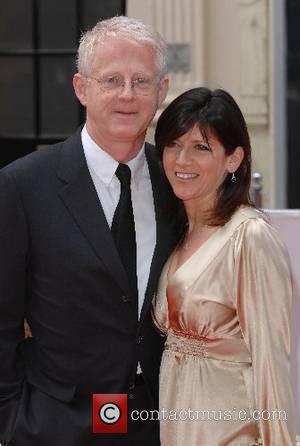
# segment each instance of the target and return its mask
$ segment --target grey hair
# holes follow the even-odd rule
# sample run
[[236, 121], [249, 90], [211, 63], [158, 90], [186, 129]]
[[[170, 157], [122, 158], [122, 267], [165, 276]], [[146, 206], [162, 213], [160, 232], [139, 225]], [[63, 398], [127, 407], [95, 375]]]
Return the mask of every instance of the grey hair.
[[150, 26], [137, 19], [126, 17], [128, 16], [116, 16], [109, 19], [100, 21], [91, 29], [82, 34], [78, 48], [77, 61], [77, 68], [79, 73], [85, 76], [89, 74], [92, 63], [94, 49], [97, 44], [101, 43], [110, 38], [119, 39], [123, 38], [140, 43], [153, 46], [156, 52], [157, 66], [161, 78], [164, 77], [167, 72], [167, 61], [166, 63], [167, 44], [158, 32], [157, 32]]

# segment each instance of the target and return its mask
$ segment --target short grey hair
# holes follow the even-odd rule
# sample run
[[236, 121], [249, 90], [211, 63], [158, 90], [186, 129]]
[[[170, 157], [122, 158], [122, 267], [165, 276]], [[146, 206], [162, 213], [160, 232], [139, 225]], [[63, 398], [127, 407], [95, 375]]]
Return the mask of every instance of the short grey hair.
[[123, 38], [143, 44], [152, 46], [155, 50], [157, 62], [157, 66], [161, 78], [165, 76], [167, 72], [167, 55], [167, 45], [161, 35], [150, 26], [137, 19], [124, 16], [116, 16], [108, 19], [100, 21], [91, 29], [82, 34], [78, 48], [77, 61], [77, 68], [79, 73], [85, 76], [89, 74], [93, 59], [93, 55], [94, 49], [97, 44], [102, 43], [109, 38], [119, 39]]

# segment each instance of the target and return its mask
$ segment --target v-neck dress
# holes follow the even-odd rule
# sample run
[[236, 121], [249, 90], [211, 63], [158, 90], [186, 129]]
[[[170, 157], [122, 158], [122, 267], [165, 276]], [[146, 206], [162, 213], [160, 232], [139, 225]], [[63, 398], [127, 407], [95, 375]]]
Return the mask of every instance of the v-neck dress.
[[291, 446], [295, 437], [291, 390], [289, 382], [289, 323], [292, 292], [289, 261], [285, 250], [274, 229], [268, 223], [261, 212], [251, 208], [242, 208], [236, 212], [230, 221], [219, 229], [184, 263], [174, 273], [170, 273], [171, 256], [163, 269], [153, 307], [153, 316], [158, 329], [166, 338], [160, 373], [160, 400], [161, 446], [251, 446], [260, 437], [265, 446]]

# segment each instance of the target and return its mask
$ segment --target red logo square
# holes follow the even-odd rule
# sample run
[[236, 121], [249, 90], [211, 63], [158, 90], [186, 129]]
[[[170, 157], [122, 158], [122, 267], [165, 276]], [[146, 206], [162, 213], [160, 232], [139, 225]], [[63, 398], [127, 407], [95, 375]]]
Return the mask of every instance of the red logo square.
[[93, 433], [127, 433], [127, 408], [128, 398], [127, 394], [93, 394]]

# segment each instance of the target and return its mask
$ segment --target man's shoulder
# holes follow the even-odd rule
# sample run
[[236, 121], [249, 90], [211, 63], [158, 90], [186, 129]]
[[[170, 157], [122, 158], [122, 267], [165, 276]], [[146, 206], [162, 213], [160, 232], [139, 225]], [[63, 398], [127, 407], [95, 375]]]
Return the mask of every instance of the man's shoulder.
[[145, 150], [146, 156], [150, 156], [154, 158], [158, 159], [157, 152], [155, 146], [153, 144], [146, 141], [145, 144]]
[[147, 141], [145, 143], [145, 147], [149, 150], [155, 150], [155, 145]]
[[145, 154], [148, 165], [149, 166], [150, 176], [154, 176], [153, 175], [157, 176], [160, 170], [160, 165], [158, 153], [155, 146], [149, 142], [145, 142]]
[[28, 175], [29, 173], [33, 174], [36, 173], [40, 175], [44, 172], [49, 171], [55, 169], [60, 160], [62, 151], [66, 148], [71, 147], [73, 142], [78, 140], [78, 131], [65, 140], [58, 142], [54, 144], [42, 146], [31, 153], [14, 161], [1, 169], [0, 172], [6, 173], [7, 175], [17, 177], [22, 176], [22, 174]]
[[10, 175], [17, 175], [22, 173], [22, 171], [26, 171], [34, 169], [39, 169], [43, 165], [51, 165], [53, 161], [57, 158], [59, 152], [62, 146], [62, 142], [40, 148], [23, 157], [17, 159], [0, 170]]

